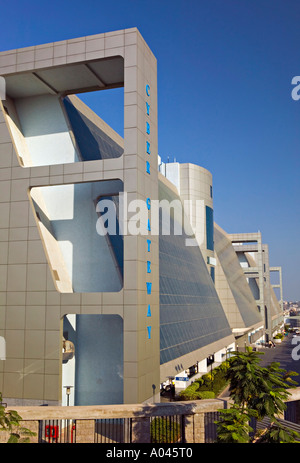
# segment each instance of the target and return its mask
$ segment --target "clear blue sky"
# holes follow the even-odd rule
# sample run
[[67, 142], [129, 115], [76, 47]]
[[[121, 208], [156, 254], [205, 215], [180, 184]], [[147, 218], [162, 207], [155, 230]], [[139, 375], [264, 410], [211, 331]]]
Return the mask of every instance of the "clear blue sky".
[[[215, 221], [229, 233], [262, 231], [264, 243], [269, 244], [271, 266], [283, 267], [284, 300], [300, 300], [299, 264], [300, 260], [300, 180], [300, 102], [291, 98], [292, 78], [300, 74], [300, 0], [116, 0], [109, 2], [101, 0], [70, 1], [56, 0], [49, 2], [30, 0], [24, 2], [12, 0], [1, 4], [0, 50], [7, 50], [132, 27], [138, 28], [158, 60], [158, 133], [159, 153], [164, 160], [176, 158], [179, 162], [192, 162], [207, 168], [213, 175]], [[111, 104], [101, 115], [118, 130], [122, 131], [122, 122]], [[116, 105], [121, 94], [115, 90]]]

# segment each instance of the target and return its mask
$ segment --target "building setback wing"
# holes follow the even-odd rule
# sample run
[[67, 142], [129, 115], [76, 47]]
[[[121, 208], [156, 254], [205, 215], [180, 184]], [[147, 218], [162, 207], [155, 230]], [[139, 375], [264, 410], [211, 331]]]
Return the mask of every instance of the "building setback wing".
[[226, 279], [226, 288], [229, 290], [226, 296], [222, 291], [221, 281], [216, 278], [216, 287], [225, 311], [229, 317], [233, 329], [249, 328], [263, 321], [262, 316], [259, 312], [256, 303], [249, 286], [238, 258], [231, 242], [224, 231], [215, 223], [214, 229], [215, 251], [221, 270]]
[[[187, 233], [182, 229], [182, 234], [175, 235], [172, 231], [180, 214], [169, 213], [161, 206], [160, 215], [159, 261], [160, 269], [160, 352], [161, 364], [165, 363], [216, 342], [231, 335], [231, 330], [216, 291], [211, 277], [208, 272], [207, 267], [198, 246], [186, 246]], [[159, 181], [159, 200], [167, 199], [169, 203], [177, 199], [177, 205], [180, 205], [180, 198], [165, 184]], [[163, 235], [163, 213], [165, 218], [169, 218], [171, 234]]]

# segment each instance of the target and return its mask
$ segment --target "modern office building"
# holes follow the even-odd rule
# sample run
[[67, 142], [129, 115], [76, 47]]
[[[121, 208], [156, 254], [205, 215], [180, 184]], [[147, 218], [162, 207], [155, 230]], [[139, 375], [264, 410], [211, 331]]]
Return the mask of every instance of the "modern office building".
[[[270, 272], [268, 246], [262, 243], [261, 233], [228, 234], [215, 223], [215, 245], [217, 260], [216, 275], [216, 288], [231, 327], [236, 339], [236, 345], [242, 347], [260, 341], [268, 342], [283, 326], [283, 309], [276, 296], [273, 287], [270, 278]], [[282, 301], [282, 281], [280, 277], [279, 287]], [[281, 267], [272, 270], [279, 271], [281, 276]]]
[[[169, 162], [165, 164], [159, 161], [160, 171], [164, 173], [176, 187], [185, 202], [185, 212], [189, 217], [189, 221], [193, 226], [199, 246], [207, 264], [208, 270], [214, 282], [218, 296], [235, 340], [235, 349], [243, 348], [247, 345], [258, 342], [268, 342], [283, 327], [282, 280], [280, 267], [270, 267], [268, 246], [262, 242], [261, 232], [251, 233], [228, 234], [217, 224], [213, 222], [212, 175], [206, 169], [190, 164], [180, 164], [176, 162]], [[270, 272], [279, 272], [279, 283], [271, 285]], [[280, 288], [280, 300], [279, 302], [273, 288]]]
[[[263, 310], [259, 311], [232, 240], [213, 223], [212, 175], [205, 169], [191, 164], [162, 163], [158, 156], [156, 59], [136, 28], [134, 28], [0, 53], [0, 75], [5, 79], [6, 93], [1, 105], [0, 125], [0, 390], [7, 402], [22, 405], [61, 404], [80, 405], [134, 403], [159, 400], [160, 385], [171, 377], [177, 387], [186, 387], [192, 375], [204, 373], [210, 362], [222, 362], [230, 350], [234, 350], [237, 336], [258, 328], [264, 324]], [[124, 137], [119, 135], [80, 100], [80, 93], [93, 91], [108, 92], [115, 87], [124, 88]], [[229, 246], [235, 262], [228, 263], [223, 238]], [[252, 253], [247, 262], [253, 271]], [[232, 273], [237, 269], [239, 277], [237, 282]], [[228, 296], [224, 297], [222, 284], [226, 286]]]

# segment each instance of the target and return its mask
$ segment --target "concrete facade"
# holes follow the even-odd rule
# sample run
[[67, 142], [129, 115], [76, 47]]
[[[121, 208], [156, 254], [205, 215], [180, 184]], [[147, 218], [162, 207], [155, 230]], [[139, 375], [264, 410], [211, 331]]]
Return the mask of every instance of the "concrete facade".
[[[15, 399], [20, 403], [61, 403], [64, 392], [62, 381], [62, 321], [64, 316], [71, 314], [117, 314], [124, 320], [124, 390], [123, 399], [125, 403], [146, 401], [153, 395], [153, 384], [159, 389], [158, 237], [153, 236], [149, 253], [145, 236], [124, 236], [124, 280], [121, 290], [116, 292], [74, 292], [56, 287], [62, 267], [54, 268], [34, 210], [30, 196], [33, 188], [53, 187], [116, 179], [122, 182], [129, 201], [136, 199], [157, 199], [157, 101], [156, 60], [137, 29], [119, 31], [0, 53], [0, 74], [6, 79], [6, 110], [1, 103], [0, 140], [1, 201], [0, 205], [1, 261], [0, 266], [1, 334], [6, 340], [6, 361], [1, 363], [0, 387], [5, 397]], [[92, 90], [107, 90], [118, 86], [124, 87], [124, 154], [116, 159], [81, 161], [59, 101], [67, 95]], [[38, 125], [36, 115], [45, 113], [47, 118]], [[67, 146], [68, 150], [58, 153], [50, 147]], [[151, 303], [151, 321], [147, 316], [147, 305]], [[147, 281], [152, 283], [151, 295], [147, 293]], [[151, 261], [151, 274], [147, 273], [147, 261]], [[19, 124], [15, 113], [28, 124]], [[49, 144], [45, 135], [45, 125], [49, 130]], [[39, 106], [44, 112], [34, 111]]]
[[[228, 235], [214, 224], [212, 173], [194, 164], [162, 163], [158, 156], [157, 123], [157, 65], [155, 57], [136, 28], [128, 29], [0, 53], [0, 73], [6, 81], [6, 98], [0, 104], [0, 389], [6, 401], [15, 405], [88, 405], [141, 403], [158, 400], [161, 384], [171, 377], [179, 388], [185, 387], [194, 379], [207, 371], [209, 359], [219, 363], [226, 359], [227, 351], [234, 350], [237, 337], [253, 332], [265, 324], [271, 331], [276, 325], [279, 314], [275, 296], [262, 283], [267, 274], [261, 269], [268, 263], [267, 248], [259, 239], [258, 262], [253, 264], [249, 246], [243, 255], [249, 271], [259, 270], [251, 287], [238, 255], [241, 248], [234, 245], [254, 236]], [[119, 135], [76, 96], [89, 91], [108, 91], [113, 88], [124, 88], [124, 138]], [[165, 238], [160, 227], [159, 211], [154, 206], [162, 199], [176, 200], [190, 233]], [[103, 234], [105, 211], [103, 205], [109, 198], [123, 232]], [[176, 214], [167, 209], [167, 217], [176, 226]], [[257, 307], [263, 304], [274, 309], [265, 312], [267, 319]], [[234, 261], [229, 265], [224, 250], [228, 248]], [[146, 210], [146, 215], [137, 214], [137, 205]], [[258, 298], [251, 290], [260, 290]]]
[[[258, 341], [268, 342], [283, 326], [283, 311], [273, 289], [270, 279], [269, 253], [268, 246], [262, 242], [262, 236], [260, 232], [254, 233], [246, 233], [228, 234], [215, 223], [216, 248], [217, 266], [216, 287], [223, 306], [240, 346]], [[275, 287], [279, 287], [282, 299], [282, 278]], [[282, 272], [279, 267], [274, 267], [274, 271]]]
[[174, 184], [180, 197], [183, 202], [185, 211], [196, 238], [209, 271], [212, 275], [215, 264], [215, 258], [213, 241], [213, 237], [208, 237], [208, 225], [207, 214], [211, 213], [211, 227], [210, 234], [213, 235], [213, 183], [212, 174], [206, 169], [197, 165], [189, 163], [180, 163], [176, 162], [164, 163], [159, 158], [159, 170], [168, 180]]

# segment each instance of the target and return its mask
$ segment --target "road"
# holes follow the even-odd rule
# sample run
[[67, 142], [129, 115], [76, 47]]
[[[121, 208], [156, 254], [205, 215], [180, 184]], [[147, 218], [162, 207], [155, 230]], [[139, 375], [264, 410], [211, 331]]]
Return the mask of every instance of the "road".
[[[277, 345], [275, 349], [263, 349], [264, 354], [261, 361], [261, 366], [265, 366], [269, 364], [273, 361], [280, 363], [280, 367], [288, 371], [296, 371], [299, 375], [292, 378], [300, 385], [300, 336], [294, 339], [290, 333], [287, 338], [286, 336], [282, 343]], [[292, 340], [294, 340], [295, 344], [292, 344]]]
[[[275, 348], [262, 348], [256, 349], [260, 352], [262, 352], [260, 366], [264, 367], [268, 365], [272, 362], [280, 362], [280, 367], [288, 371], [293, 371], [299, 374], [291, 378], [300, 385], [300, 337], [296, 339], [297, 343], [292, 345], [292, 341], [293, 337], [290, 333], [287, 338], [286, 336], [281, 343], [277, 344]], [[228, 397], [228, 389], [227, 387], [219, 397], [222, 398]], [[299, 358], [297, 361], [297, 356]]]

